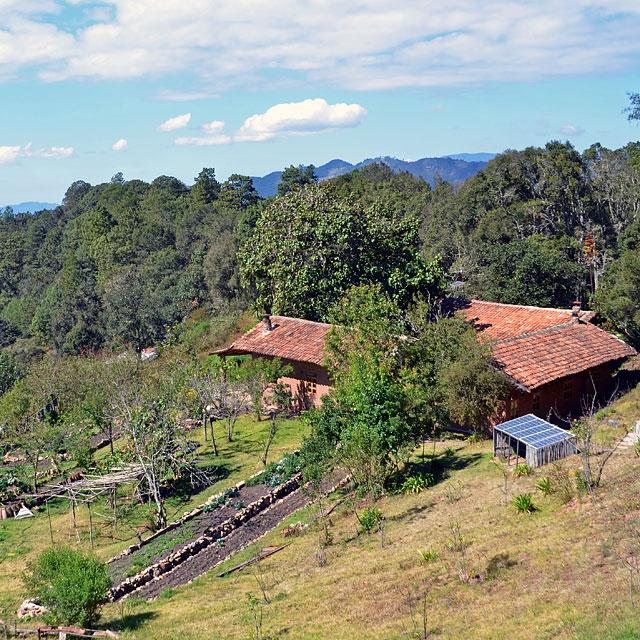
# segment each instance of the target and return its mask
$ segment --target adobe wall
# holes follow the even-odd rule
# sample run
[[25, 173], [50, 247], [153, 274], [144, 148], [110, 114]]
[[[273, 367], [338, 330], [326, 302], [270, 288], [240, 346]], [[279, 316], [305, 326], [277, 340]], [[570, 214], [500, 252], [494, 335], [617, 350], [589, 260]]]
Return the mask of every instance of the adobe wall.
[[[596, 392], [596, 407], [607, 403], [614, 388], [613, 375], [618, 366], [612, 363], [608, 363], [590, 369], [575, 375], [559, 379], [537, 389], [532, 393], [525, 393], [513, 387], [510, 397], [504, 404], [500, 411], [496, 424], [515, 417], [531, 413], [555, 423], [566, 425], [566, 419], [575, 418], [584, 414], [584, 404], [589, 405], [594, 396], [594, 384]], [[518, 403], [517, 415], [511, 415], [511, 404], [515, 399]], [[539, 394], [538, 407], [534, 408], [534, 394]], [[567, 390], [565, 386], [568, 382], [572, 383], [570, 393], [564, 394]]]
[[[330, 391], [332, 384], [327, 371], [324, 367], [310, 363], [283, 359], [283, 363], [293, 366], [293, 373], [289, 376], [279, 379], [279, 381], [289, 386], [293, 394], [298, 400], [300, 409], [304, 409], [320, 405], [322, 396], [326, 395]], [[309, 378], [315, 378], [316, 382], [316, 394], [312, 395], [306, 392], [306, 383]]]
[[[292, 393], [297, 400], [297, 410], [303, 410], [316, 406], [320, 406], [322, 397], [330, 391], [332, 383], [325, 367], [311, 363], [281, 358], [283, 365], [292, 365], [293, 371], [290, 376], [281, 377], [277, 381], [283, 383], [289, 387]], [[316, 395], [307, 394], [305, 383], [310, 378], [315, 378], [316, 382]], [[268, 359], [273, 359], [273, 356], [252, 356]]]

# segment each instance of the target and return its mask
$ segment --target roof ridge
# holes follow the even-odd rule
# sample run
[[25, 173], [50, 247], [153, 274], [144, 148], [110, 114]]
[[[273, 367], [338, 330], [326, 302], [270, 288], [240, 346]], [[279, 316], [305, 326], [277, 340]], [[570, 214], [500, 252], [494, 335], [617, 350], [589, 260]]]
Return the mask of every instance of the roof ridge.
[[[296, 318], [288, 316], [284, 316], [276, 314], [270, 314], [271, 319], [276, 319], [278, 318], [289, 321], [293, 321], [306, 323], [314, 325], [320, 325], [324, 326], [333, 327], [333, 324], [318, 321], [314, 321], [302, 318]], [[265, 321], [262, 318], [260, 321], [261, 322]]]
[[527, 333], [521, 334], [497, 340], [492, 344], [503, 344], [538, 335], [552, 332], [557, 330], [566, 328], [570, 326], [582, 324], [583, 325], [588, 325], [598, 329], [600, 328], [588, 322], [581, 322], [572, 320], [567, 322]]
[[[486, 301], [478, 299], [469, 299], [470, 302], [478, 303], [496, 306], [517, 308], [535, 311], [551, 311], [567, 313], [571, 313], [573, 309], [569, 308], [543, 307], [532, 305], [522, 305], [510, 303], [503, 303], [490, 301]], [[591, 313], [591, 310], [580, 309], [580, 313]]]

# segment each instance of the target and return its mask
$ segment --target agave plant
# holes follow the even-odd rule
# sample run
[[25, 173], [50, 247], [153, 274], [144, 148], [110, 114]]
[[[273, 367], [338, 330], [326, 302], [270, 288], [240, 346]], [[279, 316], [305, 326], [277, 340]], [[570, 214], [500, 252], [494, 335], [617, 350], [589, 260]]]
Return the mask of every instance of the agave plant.
[[525, 477], [529, 476], [534, 472], [531, 466], [527, 464], [520, 464], [515, 467], [514, 472], [515, 477]]
[[417, 473], [417, 474], [407, 477], [400, 487], [401, 492], [407, 494], [411, 494], [419, 493], [428, 488], [434, 484], [434, 476], [430, 473]]
[[542, 477], [537, 481], [535, 485], [538, 490], [542, 493], [542, 495], [546, 497], [550, 495], [553, 491], [551, 480], [549, 477]]
[[420, 559], [421, 563], [426, 564], [432, 562], [436, 559], [436, 552], [432, 549], [419, 549], [418, 552]]
[[535, 508], [533, 504], [531, 494], [518, 494], [513, 500], [513, 504], [520, 513], [531, 513]]

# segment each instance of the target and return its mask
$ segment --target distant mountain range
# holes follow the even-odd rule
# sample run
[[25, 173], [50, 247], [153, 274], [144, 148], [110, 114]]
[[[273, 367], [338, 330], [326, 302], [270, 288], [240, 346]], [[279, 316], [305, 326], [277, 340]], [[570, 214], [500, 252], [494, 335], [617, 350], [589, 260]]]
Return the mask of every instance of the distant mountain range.
[[[454, 183], [466, 180], [485, 167], [488, 161], [498, 154], [478, 153], [473, 154], [463, 153], [435, 158], [424, 158], [414, 161], [407, 161], [387, 156], [367, 159], [355, 165], [340, 159], [336, 159], [315, 168], [316, 175], [321, 181], [341, 175], [377, 162], [386, 164], [395, 171], [406, 171], [417, 177], [422, 177], [433, 186], [436, 175], [447, 181]], [[268, 197], [276, 194], [282, 171], [274, 171], [262, 177], [252, 177], [254, 186], [262, 197]]]
[[[19, 204], [9, 205], [13, 210], [14, 213], [32, 213], [43, 210], [48, 209], [54, 209], [59, 205], [55, 203], [33, 202], [24, 202]], [[1, 206], [0, 210], [4, 210], [5, 206]]]
[[[340, 159], [335, 159], [315, 168], [316, 175], [321, 181], [341, 175], [377, 162], [385, 163], [394, 171], [406, 171], [417, 177], [422, 177], [433, 186], [437, 174], [443, 179], [453, 183], [463, 181], [474, 175], [486, 166], [487, 162], [498, 154], [488, 153], [462, 153], [440, 157], [424, 158], [414, 161], [407, 161], [387, 156], [366, 159], [355, 165]], [[261, 197], [268, 197], [276, 194], [282, 171], [275, 171], [261, 177], [252, 177], [254, 185]], [[10, 205], [15, 213], [34, 212], [57, 207], [57, 203], [31, 202], [24, 202], [19, 204]], [[0, 212], [6, 207], [2, 206]]]

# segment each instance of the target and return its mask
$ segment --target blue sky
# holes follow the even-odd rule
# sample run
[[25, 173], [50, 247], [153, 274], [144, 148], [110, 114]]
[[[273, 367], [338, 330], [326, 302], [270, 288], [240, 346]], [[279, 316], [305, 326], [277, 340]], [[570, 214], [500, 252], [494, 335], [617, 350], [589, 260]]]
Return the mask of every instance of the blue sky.
[[574, 0], [561, 4], [551, 0], [511, 1], [359, 0], [349, 3], [332, 0], [108, 0], [100, 3], [81, 0], [0, 0], [0, 204], [31, 200], [59, 202], [70, 183], [80, 178], [92, 183], [107, 181], [118, 170], [127, 178], [152, 179], [161, 174], [174, 175], [190, 183], [203, 166], [214, 166], [220, 180], [235, 172], [258, 176], [291, 164], [323, 163], [337, 157], [353, 162], [383, 154], [408, 159], [464, 152], [495, 152], [567, 138], [581, 150], [596, 141], [613, 148], [640, 138], [640, 129], [629, 123], [621, 112], [628, 103], [626, 91], [640, 91], [640, 4], [635, 0]]

